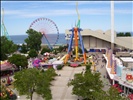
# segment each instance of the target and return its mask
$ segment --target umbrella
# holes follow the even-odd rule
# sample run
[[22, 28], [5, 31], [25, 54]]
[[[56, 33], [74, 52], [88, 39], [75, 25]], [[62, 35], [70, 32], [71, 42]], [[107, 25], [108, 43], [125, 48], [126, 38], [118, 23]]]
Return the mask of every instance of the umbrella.
[[6, 61], [2, 61], [0, 67], [1, 72], [2, 71], [11, 69], [13, 66], [13, 65]]
[[47, 56], [51, 54], [47, 52], [43, 54], [46, 55], [47, 55]]
[[40, 60], [36, 58], [33, 62], [33, 66], [35, 67], [39, 67], [40, 65], [41, 60]]

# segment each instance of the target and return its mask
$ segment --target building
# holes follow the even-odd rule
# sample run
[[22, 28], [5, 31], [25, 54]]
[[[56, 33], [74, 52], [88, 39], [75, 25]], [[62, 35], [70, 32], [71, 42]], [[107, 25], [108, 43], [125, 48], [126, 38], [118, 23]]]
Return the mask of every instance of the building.
[[[115, 85], [116, 86], [117, 84], [117, 88], [121, 89], [122, 91], [120, 92], [122, 92], [128, 96], [128, 95], [133, 94], [133, 57], [129, 56], [128, 58], [127, 55], [123, 55], [126, 57], [119, 57], [111, 53], [110, 50], [107, 49], [106, 56], [104, 53], [104, 56], [107, 62], [106, 65], [107, 74], [108, 78], [113, 86]], [[114, 61], [116, 62], [115, 66], [114, 64], [110, 64]]]
[[[111, 30], [108, 30], [104, 32], [105, 31], [99, 30], [94, 31], [90, 29], [83, 29], [83, 31], [81, 31], [81, 33], [84, 45], [87, 50], [98, 48], [100, 49], [101, 48], [111, 48]], [[114, 36], [114, 47], [117, 48], [126, 49], [133, 50], [133, 37], [118, 37], [116, 36], [116, 32], [113, 33], [115, 33]], [[66, 35], [65, 39], [68, 40], [70, 39], [71, 33], [68, 29], [65, 31], [65, 37]]]

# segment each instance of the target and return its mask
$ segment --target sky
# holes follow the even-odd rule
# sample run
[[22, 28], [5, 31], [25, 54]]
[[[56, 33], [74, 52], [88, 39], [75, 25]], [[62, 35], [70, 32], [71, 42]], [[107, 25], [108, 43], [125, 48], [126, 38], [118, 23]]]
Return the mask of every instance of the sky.
[[[4, 24], [6, 28], [9, 35], [26, 35], [26, 32], [29, 28], [33, 21], [34, 21], [39, 18], [43, 18], [41, 17], [47, 18], [51, 20], [55, 23], [59, 30], [60, 34], [65, 32], [66, 29], [70, 29], [75, 26], [75, 22], [76, 24], [78, 20], [78, 17], [76, 11], [76, 1], [1, 1], [1, 8], [5, 8], [4, 9]], [[111, 29], [111, 2], [109, 1], [78, 1], [78, 11], [80, 15], [80, 19], [81, 23], [80, 26], [82, 29], [101, 30], [106, 31], [110, 29]], [[133, 32], [133, 2], [131, 1], [114, 1], [114, 8], [115, 12], [114, 14], [115, 24], [115, 28], [114, 28], [116, 32]], [[35, 26], [39, 29], [40, 29], [44, 26], [38, 25]], [[1, 10], [1, 15], [2, 13], [2, 9]], [[51, 30], [53, 29], [49, 29], [47, 30]], [[56, 29], [55, 32], [56, 34]]]

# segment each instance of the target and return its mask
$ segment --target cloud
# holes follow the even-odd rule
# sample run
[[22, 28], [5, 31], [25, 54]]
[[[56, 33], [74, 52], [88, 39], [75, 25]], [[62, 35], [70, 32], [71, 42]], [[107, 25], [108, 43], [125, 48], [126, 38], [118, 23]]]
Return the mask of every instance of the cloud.
[[17, 15], [21, 14], [20, 10], [5, 10], [7, 11], [3, 13], [6, 15]]
[[[54, 10], [44, 10], [46, 11], [42, 10], [37, 11], [23, 10], [7, 10], [5, 13], [5, 15], [21, 17], [22, 18], [32, 18], [36, 17], [51, 16], [64, 16], [69, 15], [67, 16], [75, 15], [77, 14], [75, 10], [67, 9], [56, 9]], [[106, 9], [102, 8], [98, 9], [99, 8], [91, 9], [88, 8], [84, 9], [79, 9], [79, 10], [80, 15], [106, 15], [110, 14], [110, 9]], [[115, 13], [122, 14], [132, 14], [132, 10], [127, 10], [123, 9], [125, 10], [121, 9], [117, 9], [116, 11], [115, 9]]]
[[133, 14], [132, 9], [130, 10], [123, 9], [121, 10], [119, 9], [114, 11], [116, 12], [114, 13], [119, 14]]
[[[54, 10], [44, 10], [46, 11], [42, 10], [37, 11], [23, 10], [7, 10], [5, 14], [5, 15], [9, 16], [7, 15], [11, 16], [14, 16], [28, 18], [38, 17], [41, 16], [39, 17], [46, 16], [61, 16], [72, 15], [76, 15], [77, 14], [75, 10], [67, 9], [58, 9]], [[89, 15], [87, 14], [91, 15], [92, 14], [97, 14], [98, 15], [102, 13], [105, 13], [103, 14], [107, 13], [107, 10], [100, 9], [102, 10], [98, 9], [80, 9], [79, 12], [81, 14]]]

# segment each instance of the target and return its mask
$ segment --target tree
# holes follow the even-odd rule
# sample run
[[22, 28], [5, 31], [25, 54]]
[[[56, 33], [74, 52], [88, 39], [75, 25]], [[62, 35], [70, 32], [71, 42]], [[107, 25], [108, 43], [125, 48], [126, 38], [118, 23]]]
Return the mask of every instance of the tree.
[[26, 68], [28, 64], [27, 58], [23, 55], [17, 54], [13, 54], [12, 56], [8, 58], [8, 61], [13, 64], [14, 64], [19, 68], [20, 65], [22, 68]]
[[42, 49], [41, 54], [44, 54], [46, 52], [50, 52], [51, 50], [50, 49], [45, 47], [45, 48]]
[[88, 68], [85, 73], [81, 72], [83, 73], [76, 74], [74, 75], [74, 79], [70, 82], [68, 83], [68, 87], [69, 86], [73, 85], [72, 94], [74, 94], [82, 97], [86, 99], [87, 100], [96, 100], [94, 99], [98, 98], [93, 95], [100, 93], [98, 92], [103, 92], [102, 88], [103, 86], [102, 81], [100, 79], [100, 73], [91, 73], [91, 72]]
[[92, 64], [91, 62], [88, 64], [86, 64], [86, 71], [87, 71], [91, 72], [91, 68]]
[[110, 100], [108, 99], [113, 100], [129, 100], [126, 98], [124, 98], [120, 96], [118, 90], [116, 88], [112, 87], [110, 87], [106, 94], [106, 98], [105, 96], [106, 99], [104, 100]]
[[131, 37], [131, 33], [130, 32], [126, 32], [125, 35], [126, 36], [127, 36]]
[[64, 46], [59, 46], [58, 51], [58, 52], [62, 52], [64, 50]]
[[63, 52], [67, 49], [65, 48], [68, 48], [68, 46], [63, 45], [65, 46], [59, 46], [59, 48], [55, 49], [59, 52]]
[[121, 32], [117, 34], [118, 37], [123, 36], [125, 36], [123, 32]]
[[10, 54], [16, 51], [17, 49], [17, 45], [12, 42], [14, 41], [8, 40], [5, 36], [1, 36], [0, 40], [1, 38], [1, 51], [0, 56], [1, 54], [0, 59], [1, 60], [6, 60], [8, 58], [7, 55], [8, 54]]
[[14, 79], [15, 79], [14, 83], [13, 83], [15, 88], [18, 90], [20, 95], [27, 95], [28, 99], [30, 97], [31, 100], [32, 100], [33, 93], [36, 92], [36, 93], [41, 95], [44, 99], [45, 97], [45, 100], [51, 100], [52, 98], [50, 87], [50, 82], [55, 75], [56, 75], [54, 69], [49, 69], [46, 71], [41, 71], [36, 68], [32, 68], [28, 69], [23, 69], [22, 71], [15, 73]]
[[121, 97], [116, 89], [111, 87], [107, 92], [102, 90], [103, 86], [103, 84], [101, 80], [100, 79], [100, 73], [92, 73], [90, 69], [91, 65], [91, 64], [92, 63], [86, 65], [86, 71], [83, 73], [84, 72], [77, 74], [74, 75], [74, 79], [70, 82], [68, 83], [68, 87], [69, 86], [73, 85], [72, 94], [74, 94], [80, 96], [84, 98], [83, 100], [103, 100], [104, 97], [104, 100], [126, 100], [128, 99], [124, 98]]
[[121, 32], [117, 34], [118, 37], [123, 36], [121, 37], [126, 37], [127, 36], [131, 37], [131, 33], [130, 32], [126, 32], [125, 34], [122, 32]]
[[[48, 69], [47, 71], [44, 72], [44, 71], [42, 71], [44, 73], [42, 74], [43, 79], [38, 81], [37, 88], [36, 91], [38, 94], [42, 95], [43, 98], [45, 98], [46, 100], [51, 100], [52, 97], [51, 94], [50, 86], [51, 85], [50, 82], [55, 79], [54, 78], [57, 74], [55, 73], [55, 70], [53, 68]], [[44, 84], [46, 85], [43, 87]], [[45, 83], [46, 83], [46, 84]]]
[[55, 48], [51, 51], [55, 54], [57, 54], [57, 48]]
[[29, 57], [34, 58], [32, 57], [37, 57], [37, 55], [38, 55], [36, 50], [35, 49], [31, 49], [29, 52]]
[[39, 51], [41, 48], [41, 44], [42, 34], [41, 33], [36, 31], [32, 29], [29, 29], [29, 31], [28, 29], [26, 33], [28, 34], [28, 38], [25, 39], [25, 41], [27, 45], [28, 48], [31, 49], [36, 49], [34, 50]]
[[21, 48], [20, 52], [23, 53], [27, 53], [28, 50], [27, 45], [23, 44], [22, 45], [20, 48]]

